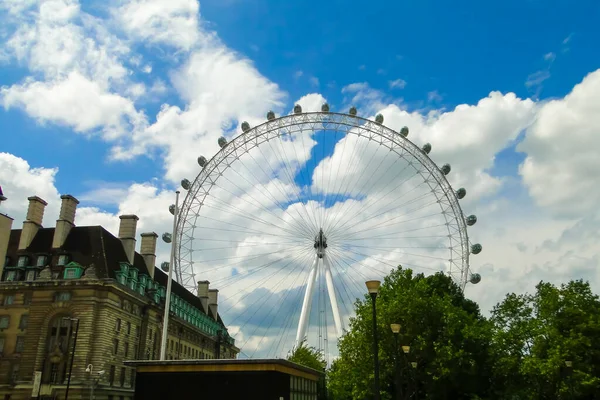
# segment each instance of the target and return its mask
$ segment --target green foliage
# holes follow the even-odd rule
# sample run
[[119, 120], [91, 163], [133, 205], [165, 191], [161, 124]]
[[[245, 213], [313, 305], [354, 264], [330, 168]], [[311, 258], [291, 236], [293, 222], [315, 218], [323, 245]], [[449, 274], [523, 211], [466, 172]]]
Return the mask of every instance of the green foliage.
[[[490, 379], [491, 373], [490, 346], [492, 334], [491, 324], [482, 317], [477, 304], [465, 298], [460, 289], [449, 277], [440, 273], [426, 277], [421, 274], [413, 276], [412, 271], [399, 268], [389, 275], [382, 284], [377, 301], [381, 395], [382, 399], [390, 399], [395, 390], [395, 357], [398, 353], [390, 327], [390, 323], [400, 323], [402, 327], [398, 346], [411, 345], [410, 353], [406, 356], [400, 350], [399, 365], [403, 373], [402, 388], [411, 394], [418, 386], [419, 398], [446, 399], [462, 399], [487, 398], [491, 387]], [[349, 330], [339, 342], [340, 357], [333, 363], [328, 375], [328, 383], [331, 399], [366, 399], [372, 397], [373, 379], [372, 336], [372, 306], [370, 297], [356, 303], [356, 317], [351, 320]], [[410, 361], [418, 362], [417, 368], [411, 368]]]
[[323, 371], [326, 367], [326, 362], [323, 353], [313, 347], [307, 347], [306, 341], [302, 341], [299, 346], [296, 347], [288, 357], [288, 360], [296, 363], [319, 371]]
[[[491, 319], [493, 326], [494, 382], [496, 398], [505, 399], [514, 398], [559, 399], [566, 398], [581, 399], [600, 398], [600, 301], [597, 295], [593, 294], [588, 283], [580, 280], [570, 282], [559, 287], [543, 282], [537, 285], [535, 293], [522, 295], [508, 294], [504, 301], [494, 308]], [[574, 362], [572, 370], [567, 368], [565, 364], [566, 360]]]
[[[411, 345], [410, 353], [406, 356], [400, 351], [401, 388], [405, 395], [413, 393], [418, 387], [418, 398], [439, 399], [548, 399], [600, 399], [600, 298], [592, 292], [589, 284], [580, 280], [567, 282], [559, 287], [543, 282], [539, 283], [534, 294], [510, 294], [494, 308], [489, 321], [481, 315], [477, 304], [465, 298], [457, 285], [443, 273], [430, 276], [413, 275], [412, 271], [399, 268], [389, 275], [382, 284], [377, 301], [381, 395], [382, 400], [395, 398], [397, 377], [395, 363], [398, 352], [390, 326], [391, 322], [402, 324], [398, 346]], [[367, 399], [373, 397], [372, 318], [372, 304], [368, 295], [355, 303], [356, 315], [339, 344], [340, 357], [332, 364], [327, 376], [330, 399]], [[417, 369], [410, 366], [411, 360], [418, 363]], [[572, 361], [572, 368], [567, 367], [566, 361]]]

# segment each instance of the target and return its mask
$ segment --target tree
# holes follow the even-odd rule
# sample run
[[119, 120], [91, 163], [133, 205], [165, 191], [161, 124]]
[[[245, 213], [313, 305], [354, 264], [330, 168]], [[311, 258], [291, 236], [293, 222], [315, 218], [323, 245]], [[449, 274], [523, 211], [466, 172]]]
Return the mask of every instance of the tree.
[[[583, 399], [600, 398], [600, 298], [592, 293], [589, 283], [578, 280], [557, 287], [548, 283], [541, 282], [537, 285], [535, 294], [509, 295], [493, 309], [491, 320], [493, 327], [493, 350], [496, 360], [494, 367], [494, 390], [497, 398], [558, 399], [564, 398]], [[565, 361], [572, 361], [572, 368], [567, 368]]]
[[[444, 399], [474, 399], [480, 396], [486, 399], [490, 388], [491, 364], [490, 355], [491, 325], [481, 315], [477, 304], [465, 298], [459, 287], [447, 276], [441, 273], [425, 277], [422, 273], [414, 276], [411, 270], [400, 267], [383, 280], [377, 302], [381, 391], [381, 399], [391, 399], [395, 389], [395, 370], [394, 357], [398, 354], [405, 387], [413, 392], [417, 387], [421, 398]], [[329, 386], [331, 397], [335, 399], [366, 399], [372, 396], [373, 369], [372, 350], [372, 318], [370, 298], [356, 301], [356, 317], [351, 320], [349, 330], [339, 341], [340, 356], [333, 364], [329, 372]], [[411, 345], [411, 350], [406, 358], [395, 346], [394, 338], [390, 328], [390, 323], [398, 323], [402, 325], [399, 345]], [[417, 368], [411, 368], [410, 361], [418, 362]]]
[[313, 347], [308, 347], [305, 340], [297, 346], [287, 358], [288, 360], [296, 363], [319, 371], [323, 371], [326, 367], [326, 362], [324, 356], [322, 352]]

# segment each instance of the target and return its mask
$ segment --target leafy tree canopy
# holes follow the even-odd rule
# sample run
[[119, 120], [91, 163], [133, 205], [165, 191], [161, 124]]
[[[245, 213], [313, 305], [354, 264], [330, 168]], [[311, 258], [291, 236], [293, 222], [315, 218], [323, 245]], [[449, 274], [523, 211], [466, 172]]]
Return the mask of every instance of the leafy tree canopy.
[[323, 371], [326, 367], [326, 362], [323, 353], [315, 348], [307, 346], [306, 341], [302, 341], [292, 352], [287, 358], [288, 360], [296, 363], [319, 371]]
[[[403, 390], [413, 393], [418, 390], [420, 398], [445, 399], [463, 399], [486, 398], [491, 388], [490, 378], [491, 372], [490, 348], [492, 334], [491, 325], [481, 314], [477, 304], [465, 298], [460, 289], [449, 277], [441, 273], [425, 277], [421, 274], [415, 275], [408, 269], [399, 268], [384, 279], [377, 300], [377, 325], [378, 329], [381, 390], [382, 399], [391, 398], [396, 389], [395, 357], [398, 356], [399, 366], [403, 377], [400, 381]], [[328, 380], [331, 397], [338, 399], [366, 399], [372, 397], [373, 383], [372, 332], [372, 305], [369, 296], [356, 302], [356, 317], [352, 319], [348, 331], [339, 342], [340, 356], [333, 364], [329, 372]], [[394, 322], [402, 325], [398, 345], [411, 345], [410, 352], [406, 355], [397, 347], [390, 326]], [[417, 362], [417, 368], [412, 368], [410, 362]]]

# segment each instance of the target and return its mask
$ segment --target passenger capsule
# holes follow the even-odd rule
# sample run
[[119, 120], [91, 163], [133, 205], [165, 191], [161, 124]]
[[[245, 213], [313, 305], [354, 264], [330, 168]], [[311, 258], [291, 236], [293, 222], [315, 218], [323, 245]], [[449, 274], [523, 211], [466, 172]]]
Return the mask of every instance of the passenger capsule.
[[276, 114], [272, 111], [269, 111], [267, 114], [267, 119], [270, 121], [276, 118], [275, 115]]
[[477, 222], [477, 217], [475, 215], [471, 215], [467, 217], [466, 221], [467, 225], [472, 226]]
[[470, 280], [469, 280], [471, 284], [478, 284], [481, 280], [481, 276], [479, 273], [475, 273], [470, 275]]
[[161, 270], [165, 272], [168, 272], [169, 268], [169, 262], [165, 262], [167, 261], [161, 263]]
[[326, 103], [324, 103], [321, 108], [321, 111], [324, 112], [329, 112], [330, 110], [330, 108], [328, 104]]
[[163, 233], [162, 238], [165, 243], [171, 243], [172, 241], [172, 236], [171, 234], [167, 232], [168, 233]]
[[299, 114], [302, 113], [302, 107], [298, 104], [295, 105], [293, 110], [295, 114]]
[[357, 111], [356, 106], [355, 108], [354, 106], [349, 109], [349, 113], [351, 116], [355, 116], [357, 115]]
[[181, 185], [185, 190], [189, 190], [189, 189], [191, 186], [191, 184], [189, 180], [188, 179], [184, 179], [181, 181]]
[[424, 146], [423, 144], [422, 150], [425, 154], [429, 154], [432, 148], [431, 144], [427, 143]]
[[169, 211], [173, 216], [175, 213], [175, 205], [173, 204], [172, 203], [169, 207]]
[[241, 128], [243, 132], [245, 132], [249, 131], [251, 128], [250, 129], [250, 124], [248, 122], [244, 121], [243, 123], [242, 121]]
[[450, 173], [451, 169], [451, 168], [450, 164], [444, 164], [441, 168], [441, 170], [444, 175], [448, 175]]
[[198, 157], [197, 161], [200, 166], [203, 167], [207, 164], [207, 159], [203, 156], [199, 156], [201, 157]]
[[456, 192], [456, 197], [457, 195], [458, 199], [463, 199], [466, 195], [466, 189], [462, 188], [459, 188]]
[[223, 148], [227, 145], [227, 141], [224, 137], [220, 137], [218, 140], [218, 145], [222, 148]]
[[482, 245], [478, 243], [476, 244], [471, 245], [471, 253], [477, 255], [475, 254], [479, 254], [482, 250]]
[[376, 123], [381, 124], [383, 123], [384, 119], [383, 115], [381, 114], [377, 114], [375, 118]]
[[401, 128], [400, 133], [402, 136], [407, 137], [409, 132], [409, 128], [405, 126]]

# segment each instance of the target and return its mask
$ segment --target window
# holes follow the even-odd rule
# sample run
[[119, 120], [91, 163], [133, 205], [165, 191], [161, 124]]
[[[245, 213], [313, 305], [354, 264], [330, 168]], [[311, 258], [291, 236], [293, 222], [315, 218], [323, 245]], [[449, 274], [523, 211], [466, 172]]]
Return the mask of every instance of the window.
[[60, 314], [53, 318], [48, 327], [48, 335], [46, 345], [46, 358], [49, 362], [44, 365], [44, 370], [42, 376], [44, 383], [51, 383], [55, 384], [64, 382], [68, 368], [67, 369], [69, 357], [64, 357], [57, 359], [52, 357], [53, 354], [60, 353], [64, 354], [68, 352], [69, 346], [73, 337], [75, 325], [69, 320], [64, 319], [68, 315]]
[[127, 368], [123, 367], [121, 368], [120, 379], [120, 386], [122, 386], [123, 387], [125, 383], [126, 369]]
[[134, 387], [135, 385], [135, 369], [131, 369], [130, 372], [130, 387]]
[[18, 259], [18, 267], [23, 267], [27, 266], [28, 262], [28, 257], [26, 256], [20, 256]]
[[133, 359], [137, 359], [138, 351], [138, 346], [135, 342], [133, 348], [133, 353], [132, 355]]
[[113, 354], [117, 356], [119, 344], [119, 340], [117, 339], [113, 339]]
[[71, 292], [57, 292], [55, 296], [55, 301], [59, 302], [63, 302], [71, 300]]
[[11, 372], [11, 382], [16, 382], [19, 377], [19, 369], [20, 365], [17, 363], [16, 363], [12, 365]]
[[134, 329], [136, 339], [137, 338], [140, 336], [140, 331], [139, 326], [136, 325]]
[[10, 265], [10, 261], [11, 261], [10, 257], [6, 256], [5, 258], [5, 262], [4, 267], [5, 267]]
[[70, 268], [65, 268], [63, 277], [65, 278], [63, 279], [78, 279], [81, 277], [82, 273], [82, 269], [77, 267], [68, 267]]
[[28, 293], [24, 293], [23, 298], [23, 305], [30, 305], [32, 302], [33, 293], [31, 292], [26, 292]]
[[42, 267], [46, 266], [46, 262], [47, 258], [45, 255], [41, 255], [37, 257], [36, 266], [41, 267]]
[[19, 324], [19, 329], [23, 330], [27, 328], [28, 322], [28, 314], [24, 314], [20, 316], [22, 317], [21, 318]]
[[23, 336], [18, 336], [16, 339], [15, 349], [15, 353], [22, 353], [24, 349], [25, 337]]
[[35, 280], [36, 279], [37, 271], [35, 270], [28, 270], [26, 273], [26, 281], [28, 281], [30, 282]]
[[4, 306], [8, 306], [14, 304], [14, 300], [15, 296], [13, 295], [6, 295], [3, 300], [3, 304]]
[[126, 342], [124, 344], [124, 357], [128, 357], [129, 349], [129, 344], [130, 343]]
[[131, 324], [128, 320], [126, 323], [126, 334], [129, 335], [130, 335], [131, 331]]
[[109, 385], [111, 385], [111, 387], [114, 383], [115, 373], [115, 367], [113, 364], [111, 367], [110, 365], [109, 380]]
[[15, 271], [7, 271], [5, 280], [11, 282], [9, 281], [13, 281], [17, 280], [17, 272]]
[[5, 339], [4, 337], [0, 337], [0, 355], [3, 354], [4, 349]]
[[116, 320], [115, 330], [116, 332], [120, 332], [121, 328], [121, 320], [122, 319], [118, 318]]
[[68, 255], [59, 255], [58, 261], [57, 265], [62, 266], [66, 265], [68, 262]]

